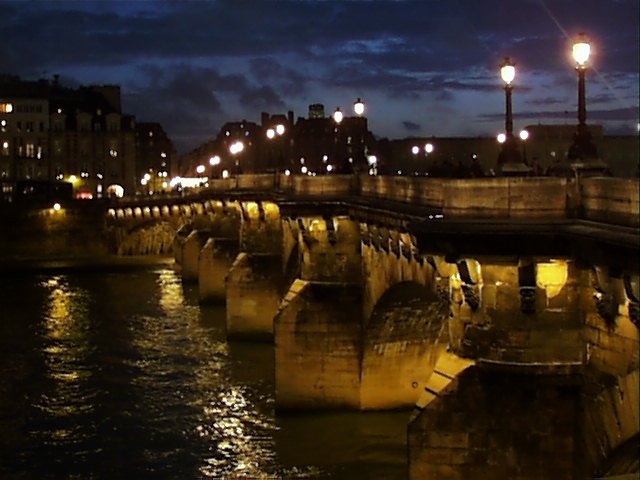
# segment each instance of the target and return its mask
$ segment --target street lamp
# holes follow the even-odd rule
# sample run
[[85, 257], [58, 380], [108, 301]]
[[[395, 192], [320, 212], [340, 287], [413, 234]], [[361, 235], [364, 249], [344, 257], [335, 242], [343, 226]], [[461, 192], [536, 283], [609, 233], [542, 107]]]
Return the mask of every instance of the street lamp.
[[516, 75], [515, 65], [507, 56], [500, 67], [500, 74], [504, 83], [505, 97], [505, 138], [497, 162], [497, 170], [498, 174], [506, 176], [528, 175], [529, 169], [522, 161], [513, 133], [512, 93], [513, 87], [512, 83]]
[[501, 77], [505, 84], [505, 96], [506, 104], [505, 125], [505, 129], [507, 138], [513, 135], [512, 93], [513, 88], [512, 83], [515, 77], [515, 66], [508, 57], [507, 57], [501, 66], [500, 71]]
[[237, 141], [229, 146], [229, 152], [234, 156], [235, 162], [236, 184], [236, 188], [238, 188], [239, 176], [239, 161], [238, 154], [244, 150], [244, 145], [242, 141]]
[[357, 116], [361, 116], [363, 115], [365, 110], [365, 106], [362, 100], [358, 97], [353, 106], [354, 112]]
[[212, 168], [211, 169], [211, 178], [215, 177], [214, 172], [214, 168], [220, 164], [221, 160], [220, 156], [216, 155], [215, 155], [209, 158], [209, 164]]
[[333, 118], [336, 123], [336, 124], [340, 124], [343, 119], [343, 114], [338, 106], [334, 112], [333, 117]]
[[528, 140], [529, 136], [529, 132], [525, 129], [524, 129], [519, 132], [519, 136], [522, 141], [523, 149], [523, 162], [526, 166], [527, 163], [526, 146], [526, 141]]
[[585, 81], [586, 72], [591, 51], [591, 46], [586, 36], [581, 32], [572, 47], [572, 55], [576, 65], [575, 67], [578, 75], [578, 124], [573, 143], [570, 147], [567, 156], [573, 169], [577, 172], [596, 174], [603, 174], [607, 169], [605, 162], [598, 158], [598, 153], [596, 148], [591, 141], [591, 136], [586, 123], [586, 104]]

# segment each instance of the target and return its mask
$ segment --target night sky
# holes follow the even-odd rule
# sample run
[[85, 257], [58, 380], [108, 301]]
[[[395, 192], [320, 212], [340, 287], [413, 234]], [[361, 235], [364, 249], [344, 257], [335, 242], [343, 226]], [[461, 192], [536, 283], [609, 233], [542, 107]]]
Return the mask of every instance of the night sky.
[[82, 84], [120, 84], [123, 96], [123, 110], [141, 121], [159, 121], [182, 153], [215, 136], [223, 122], [245, 120], [259, 122], [260, 112], [283, 113], [292, 109], [296, 116], [306, 116], [309, 103], [324, 103], [327, 114], [338, 107], [348, 112], [357, 96], [366, 101], [370, 130], [379, 137], [494, 135], [504, 128], [504, 94], [498, 68], [505, 56], [510, 56], [518, 67], [513, 96], [514, 130], [533, 123], [576, 123], [577, 81], [570, 54], [571, 40], [582, 31], [592, 40], [592, 67], [587, 78], [588, 123], [603, 123], [606, 133], [637, 133], [639, 113], [639, 0], [437, 0], [403, 1], [238, 0], [220, 1], [0, 1], [0, 71], [33, 80], [58, 74], [62, 83], [72, 87]]

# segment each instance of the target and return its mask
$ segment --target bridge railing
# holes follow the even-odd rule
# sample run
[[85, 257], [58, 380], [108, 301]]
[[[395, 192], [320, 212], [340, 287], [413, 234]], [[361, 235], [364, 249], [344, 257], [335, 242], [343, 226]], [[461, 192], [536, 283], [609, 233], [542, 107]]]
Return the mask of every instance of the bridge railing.
[[606, 223], [626, 225], [636, 227], [640, 226], [640, 213], [639, 184], [637, 179], [607, 178], [590, 178], [582, 179], [580, 187], [582, 214], [583, 219]]
[[637, 180], [605, 177], [581, 178], [537, 177], [499, 177], [464, 179], [451, 179], [399, 176], [337, 175], [313, 176], [274, 174], [253, 174], [224, 179], [212, 179], [207, 186], [176, 196], [156, 197], [140, 196], [121, 200], [117, 203], [148, 203], [157, 202], [163, 198], [169, 201], [194, 200], [217, 193], [231, 193], [241, 191], [279, 192], [295, 197], [316, 197], [320, 200], [332, 197], [360, 196], [369, 199], [400, 203], [440, 210], [446, 218], [513, 219], [554, 219], [577, 218], [611, 224], [638, 227], [640, 218], [639, 205], [639, 188]]

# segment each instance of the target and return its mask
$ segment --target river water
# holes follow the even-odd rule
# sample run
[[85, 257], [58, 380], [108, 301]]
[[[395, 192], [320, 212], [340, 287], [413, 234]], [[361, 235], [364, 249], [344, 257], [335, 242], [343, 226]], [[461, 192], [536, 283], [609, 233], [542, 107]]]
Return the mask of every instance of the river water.
[[410, 412], [369, 413], [343, 412], [274, 413], [274, 345], [226, 340], [224, 306], [199, 306], [196, 286], [184, 285], [168, 261], [144, 265], [87, 267], [49, 266], [45, 268], [4, 270], [0, 275], [0, 479], [192, 479], [315, 478], [348, 479], [406, 479], [406, 425]]

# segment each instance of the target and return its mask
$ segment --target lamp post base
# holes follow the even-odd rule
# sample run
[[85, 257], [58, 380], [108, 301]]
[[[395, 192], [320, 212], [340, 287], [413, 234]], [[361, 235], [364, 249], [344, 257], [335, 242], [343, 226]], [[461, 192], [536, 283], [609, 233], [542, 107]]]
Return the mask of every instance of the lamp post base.
[[528, 176], [531, 172], [531, 168], [525, 164], [521, 162], [518, 163], [514, 162], [507, 162], [501, 166], [500, 171], [501, 176]]

